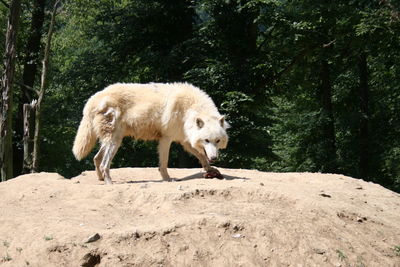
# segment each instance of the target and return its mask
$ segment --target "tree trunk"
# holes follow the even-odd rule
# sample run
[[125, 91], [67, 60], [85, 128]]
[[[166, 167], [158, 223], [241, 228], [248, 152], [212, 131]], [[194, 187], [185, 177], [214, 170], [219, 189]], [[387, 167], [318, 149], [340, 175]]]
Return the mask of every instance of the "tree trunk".
[[321, 82], [322, 119], [322, 132], [323, 136], [322, 140], [326, 141], [325, 142], [324, 147], [325, 148], [324, 155], [322, 170], [324, 172], [329, 172], [333, 173], [337, 171], [336, 144], [335, 138], [334, 119], [332, 101], [332, 88], [330, 78], [330, 68], [327, 61], [323, 59], [322, 63], [322, 67], [320, 76]]
[[1, 109], [0, 122], [0, 167], [1, 181], [7, 180], [13, 177], [13, 168], [12, 145], [12, 89], [14, 76], [15, 66], [16, 42], [16, 36], [20, 10], [21, 3], [20, 0], [13, 0], [10, 5], [10, 11], [7, 25], [5, 53], [4, 58], [4, 72], [2, 76], [1, 87], [1, 100], [0, 105]]
[[24, 154], [23, 161], [23, 173], [27, 173], [31, 172], [32, 168], [32, 163], [33, 141], [33, 126], [31, 118], [34, 113], [33, 111], [35, 110], [36, 101], [32, 101], [32, 103], [30, 104], [24, 104], [23, 109], [24, 126], [23, 141], [23, 150]]
[[40, 141], [41, 115], [41, 106], [47, 85], [47, 78], [49, 62], [49, 57], [51, 46], [51, 41], [54, 29], [55, 19], [57, 8], [61, 0], [57, 0], [54, 5], [51, 17], [51, 20], [49, 29], [45, 48], [43, 61], [42, 62], [42, 66], [41, 85], [40, 90], [38, 93], [38, 98], [36, 106], [35, 119], [35, 125], [34, 142], [32, 164], [32, 172], [37, 172], [39, 168], [39, 162], [40, 152], [39, 154]]
[[[14, 174], [27, 173], [32, 169], [27, 169], [31, 164], [27, 165], [26, 159], [32, 157], [33, 145], [25, 146], [25, 139], [27, 134], [26, 123], [29, 125], [30, 138], [33, 138], [34, 126], [34, 109], [29, 109], [31, 113], [28, 117], [25, 117], [29, 114], [24, 113], [24, 109], [25, 105], [31, 106], [28, 104], [31, 103], [35, 93], [33, 89], [37, 72], [37, 68], [39, 57], [41, 44], [42, 30], [44, 20], [45, 0], [34, 0], [33, 3], [32, 19], [31, 23], [29, 36], [25, 50], [25, 54], [22, 78], [21, 93], [21, 97], [18, 104], [18, 114], [15, 127], [16, 133], [16, 138], [19, 142], [21, 137], [22, 137], [24, 144], [24, 151], [14, 148], [14, 156], [15, 162], [23, 162], [23, 164], [15, 164], [14, 169]], [[25, 118], [29, 118], [29, 122], [25, 122]]]
[[37, 72], [37, 68], [41, 45], [42, 29], [44, 21], [45, 0], [35, 0], [33, 4], [32, 19], [30, 29], [30, 34], [28, 38], [26, 49], [26, 56], [24, 60], [24, 65], [22, 79], [23, 77], [23, 84], [21, 85], [22, 97], [22, 103], [30, 103], [33, 99], [32, 95], [34, 94], [33, 87], [34, 83]]
[[368, 73], [367, 56], [365, 52], [361, 52], [359, 59], [359, 74], [360, 104], [361, 114], [360, 137], [360, 163], [359, 167], [360, 175], [362, 179], [369, 180], [369, 144], [369, 116], [370, 118], [369, 109], [369, 94], [368, 77]]

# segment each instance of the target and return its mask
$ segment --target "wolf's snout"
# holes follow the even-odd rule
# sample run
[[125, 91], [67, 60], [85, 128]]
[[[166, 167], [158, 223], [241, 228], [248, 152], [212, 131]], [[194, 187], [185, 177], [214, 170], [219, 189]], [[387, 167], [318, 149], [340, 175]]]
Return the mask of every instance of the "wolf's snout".
[[210, 163], [216, 160], [218, 156], [218, 150], [216, 146], [211, 143], [206, 143], [208, 144], [204, 145], [204, 151], [206, 156]]
[[213, 156], [209, 157], [210, 164], [211, 163], [212, 163], [218, 158], [216, 156]]

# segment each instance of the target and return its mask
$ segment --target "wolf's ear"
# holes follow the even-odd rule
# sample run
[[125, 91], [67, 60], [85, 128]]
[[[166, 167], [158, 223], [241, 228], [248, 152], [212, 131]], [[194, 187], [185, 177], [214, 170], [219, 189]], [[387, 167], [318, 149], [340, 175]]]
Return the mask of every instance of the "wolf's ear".
[[202, 119], [198, 118], [196, 118], [196, 123], [199, 129], [201, 129], [204, 125], [204, 121]]
[[219, 120], [220, 124], [222, 128], [227, 129], [231, 127], [229, 123], [225, 120], [225, 116], [222, 116]]

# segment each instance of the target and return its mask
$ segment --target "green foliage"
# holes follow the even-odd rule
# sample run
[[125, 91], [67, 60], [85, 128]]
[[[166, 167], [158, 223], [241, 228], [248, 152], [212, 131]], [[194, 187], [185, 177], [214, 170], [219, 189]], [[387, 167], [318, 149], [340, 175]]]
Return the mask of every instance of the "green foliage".
[[400, 256], [400, 246], [396, 246], [394, 247], [394, 251], [396, 255], [396, 256]]
[[343, 261], [347, 258], [343, 252], [337, 249], [336, 251], [338, 255], [338, 258], [342, 261]]
[[[275, 38], [287, 43], [283, 48], [275, 46], [275, 42], [267, 42], [268, 48], [273, 50], [292, 60], [285, 64], [289, 66], [275, 85], [279, 92], [273, 97], [275, 122], [271, 128], [273, 150], [281, 159], [273, 162], [270, 168], [280, 171], [324, 171], [330, 160], [335, 156], [337, 163], [336, 172], [377, 182], [399, 191], [398, 168], [398, 137], [397, 117], [392, 111], [398, 112], [398, 98], [399, 86], [395, 81], [400, 67], [394, 60], [398, 58], [399, 35], [394, 35], [399, 29], [399, 20], [394, 10], [385, 4], [336, 1], [331, 4], [320, 4], [315, 1], [291, 1], [281, 13], [278, 24], [281, 29], [273, 30], [278, 34], [285, 34]], [[321, 61], [327, 61], [330, 70], [329, 81], [332, 87], [331, 99], [333, 108], [334, 143], [336, 148], [335, 155], [326, 156], [327, 139], [322, 134], [328, 118], [321, 99], [321, 79], [320, 74], [323, 70], [319, 67]], [[367, 53], [368, 83], [368, 97], [361, 95], [360, 58], [363, 53]], [[364, 176], [362, 169], [362, 157], [368, 157], [368, 175]], [[363, 122], [368, 121], [368, 132], [362, 129]], [[363, 141], [366, 135], [368, 139], [367, 144]], [[291, 50], [284, 50], [290, 44]], [[262, 16], [261, 20], [271, 20]], [[367, 99], [367, 110], [364, 106]], [[363, 155], [367, 151], [367, 156]]]
[[[42, 151], [42, 170], [56, 171], [69, 177], [87, 169], [93, 169], [92, 155], [79, 163], [72, 157], [71, 148], [86, 100], [94, 93], [115, 82], [163, 82], [188, 81], [206, 91], [213, 99], [232, 126], [229, 130], [230, 142], [217, 165], [228, 167], [253, 168], [270, 171], [307, 171], [340, 173], [376, 182], [400, 192], [400, 146], [399, 135], [400, 86], [398, 82], [400, 75], [400, 24], [399, 5], [394, 1], [382, 1], [250, 0], [198, 0], [100, 1], [76, 0], [64, 2], [62, 11], [57, 18], [57, 31], [54, 37], [49, 87], [45, 100]], [[125, 139], [113, 163], [113, 167], [132, 166], [157, 166], [156, 143]], [[31, 11], [29, 1], [24, 1], [19, 53], [21, 61], [25, 52], [22, 48], [27, 38]], [[172, 147], [170, 166], [198, 166], [195, 159], [183, 156], [181, 148]], [[1, 31], [4, 32], [7, 9], [0, 4]], [[362, 76], [362, 68], [368, 71]]]

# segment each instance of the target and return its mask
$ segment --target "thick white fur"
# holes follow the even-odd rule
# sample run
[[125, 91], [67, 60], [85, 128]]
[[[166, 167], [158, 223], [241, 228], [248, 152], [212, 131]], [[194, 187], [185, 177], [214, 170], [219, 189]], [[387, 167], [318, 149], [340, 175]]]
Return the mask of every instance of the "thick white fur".
[[163, 180], [170, 180], [167, 170], [169, 151], [172, 142], [178, 142], [189, 152], [196, 156], [206, 171], [218, 171], [210, 166], [210, 161], [218, 157], [218, 149], [226, 148], [228, 140], [226, 129], [230, 126], [220, 114], [210, 97], [198, 88], [186, 83], [163, 84], [159, 83], [141, 84], [127, 84], [119, 83], [110, 86], [92, 96], [85, 105], [83, 112], [83, 117], [78, 130], [73, 147], [73, 152], [78, 161], [83, 158], [92, 150], [98, 138], [101, 145], [100, 149], [94, 158], [94, 162], [99, 180], [103, 180], [107, 183], [112, 183], [109, 171], [111, 162], [117, 151], [124, 136], [131, 136], [136, 139], [159, 141], [159, 169]]

